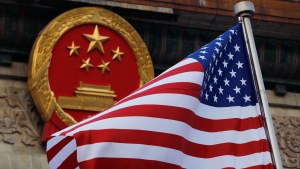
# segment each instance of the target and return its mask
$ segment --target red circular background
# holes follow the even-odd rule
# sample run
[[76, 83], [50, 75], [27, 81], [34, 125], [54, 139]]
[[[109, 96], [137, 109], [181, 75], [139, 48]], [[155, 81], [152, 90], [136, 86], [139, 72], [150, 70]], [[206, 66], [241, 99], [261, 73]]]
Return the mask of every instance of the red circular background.
[[[93, 34], [96, 24], [88, 24], [75, 27], [63, 34], [57, 42], [53, 49], [51, 61], [48, 74], [49, 82], [51, 90], [53, 91], [57, 100], [59, 96], [74, 97], [76, 96], [74, 91], [79, 87], [80, 82], [89, 84], [102, 85], [111, 85], [111, 89], [114, 90], [117, 96], [116, 101], [120, 100], [138, 88], [140, 84], [140, 77], [138, 73], [137, 61], [130, 47], [125, 40], [116, 32], [109, 28], [99, 25], [98, 28], [100, 35], [109, 37], [109, 39], [102, 43], [105, 53], [105, 54], [100, 53], [96, 48], [87, 53], [89, 42], [82, 34]], [[80, 121], [94, 114], [98, 112], [64, 109], [64, 111], [70, 114], [76, 121]], [[101, 73], [101, 69], [97, 68], [98, 65], [102, 64], [102, 59], [106, 62], [110, 62], [109, 67], [111, 71], [103, 74]], [[69, 57], [69, 50], [67, 47], [71, 45], [74, 40], [75, 46], [80, 46], [78, 52], [78, 56], [74, 54]], [[82, 63], [82, 59], [86, 60], [86, 59], [90, 58], [90, 62], [93, 66], [88, 72], [84, 69], [80, 69]], [[117, 59], [112, 60], [113, 55], [112, 50], [116, 50], [120, 46], [120, 51], [124, 53], [121, 57], [121, 63]]]

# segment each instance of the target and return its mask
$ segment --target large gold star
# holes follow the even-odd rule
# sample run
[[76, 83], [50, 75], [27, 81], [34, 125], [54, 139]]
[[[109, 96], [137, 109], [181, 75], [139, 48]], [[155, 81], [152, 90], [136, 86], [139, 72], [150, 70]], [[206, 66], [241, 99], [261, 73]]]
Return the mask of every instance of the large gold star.
[[87, 71], [89, 71], [90, 68], [94, 66], [88, 62], [90, 62], [90, 58], [89, 58], [86, 60], [82, 59], [83, 64], [82, 64], [80, 68], [83, 69], [83, 68]]
[[102, 73], [103, 75], [106, 71], [110, 71], [109, 67], [107, 66], [111, 63], [109, 62], [104, 62], [102, 59], [102, 64], [101, 64], [97, 67], [102, 69]]
[[104, 51], [102, 43], [106, 41], [106, 40], [110, 38], [106, 36], [101, 36], [99, 32], [98, 26], [96, 24], [93, 34], [84, 34], [85, 38], [89, 40], [90, 41], [89, 46], [87, 52], [89, 52], [94, 49], [96, 48], [97, 49], [103, 54], [104, 54]]
[[79, 50], [80, 46], [75, 46], [75, 45], [74, 41], [73, 41], [71, 46], [66, 47], [70, 50], [69, 55], [70, 56], [74, 54], [76, 54], [78, 57], [78, 48]]
[[116, 50], [112, 50], [112, 51], [114, 54], [112, 59], [119, 59], [117, 60], [121, 61], [121, 56], [125, 54], [122, 52], [120, 52], [120, 48], [118, 46]]

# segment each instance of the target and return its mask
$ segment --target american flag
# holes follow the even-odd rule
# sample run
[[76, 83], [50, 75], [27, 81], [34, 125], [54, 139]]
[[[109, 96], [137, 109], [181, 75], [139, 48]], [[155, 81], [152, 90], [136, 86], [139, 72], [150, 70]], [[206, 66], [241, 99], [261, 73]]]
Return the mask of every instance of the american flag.
[[241, 23], [235, 26], [160, 75], [107, 110], [54, 134], [47, 144], [47, 154], [50, 168], [72, 168], [135, 169], [139, 168], [146, 169], [205, 169], [238, 168], [260, 169], [273, 168], [268, 142], [263, 125], [248, 58]]

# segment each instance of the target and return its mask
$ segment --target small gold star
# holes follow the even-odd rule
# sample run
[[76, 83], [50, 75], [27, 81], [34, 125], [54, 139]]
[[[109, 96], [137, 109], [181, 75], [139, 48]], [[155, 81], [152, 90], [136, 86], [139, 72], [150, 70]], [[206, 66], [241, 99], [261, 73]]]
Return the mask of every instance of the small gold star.
[[87, 53], [88, 52], [89, 52], [95, 48], [99, 50], [103, 55], [104, 53], [104, 51], [102, 43], [106, 41], [106, 40], [110, 38], [106, 36], [101, 36], [99, 32], [98, 26], [96, 25], [94, 29], [94, 30], [93, 34], [84, 34], [85, 38], [89, 40], [90, 41], [88, 49]]
[[97, 67], [102, 69], [102, 74], [103, 74], [107, 71], [111, 71], [108, 66], [110, 63], [111, 62], [104, 62], [102, 59], [102, 64]]
[[83, 69], [84, 67], [86, 71], [89, 71], [90, 68], [94, 66], [88, 62], [90, 62], [90, 58], [89, 58], [86, 60], [82, 59], [83, 64], [82, 64], [80, 68]]
[[115, 59], [119, 59], [117, 60], [121, 61], [121, 56], [125, 54], [122, 52], [120, 52], [119, 46], [116, 50], [112, 50], [112, 51], [114, 54], [113, 59], [112, 57], [113, 61]]
[[70, 56], [74, 54], [76, 54], [78, 57], [78, 48], [79, 50], [80, 46], [75, 46], [74, 40], [72, 43], [72, 46], [70, 46], [66, 47], [70, 50], [69, 55]]

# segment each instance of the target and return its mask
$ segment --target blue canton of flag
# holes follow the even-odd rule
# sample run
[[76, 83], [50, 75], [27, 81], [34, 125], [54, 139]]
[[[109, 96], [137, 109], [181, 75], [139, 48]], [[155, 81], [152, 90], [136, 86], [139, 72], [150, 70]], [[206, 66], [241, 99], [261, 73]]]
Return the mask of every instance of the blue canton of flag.
[[257, 102], [257, 97], [254, 88], [253, 79], [252, 81], [251, 74], [250, 64], [247, 56], [246, 47], [244, 41], [242, 29], [241, 25], [239, 24], [234, 27], [220, 36], [191, 55], [189, 57], [193, 58], [201, 62], [205, 73], [202, 88], [200, 101], [205, 104], [216, 107], [239, 106], [244, 106], [255, 105]]

